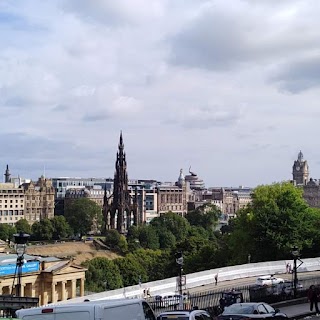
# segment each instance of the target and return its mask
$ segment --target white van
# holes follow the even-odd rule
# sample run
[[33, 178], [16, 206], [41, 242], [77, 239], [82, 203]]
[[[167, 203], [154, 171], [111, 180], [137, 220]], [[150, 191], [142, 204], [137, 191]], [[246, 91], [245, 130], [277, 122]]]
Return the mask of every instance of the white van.
[[145, 300], [141, 299], [115, 299], [113, 300], [106, 300], [86, 301], [78, 303], [74, 303], [57, 305], [50, 305], [41, 307], [26, 309], [21, 309], [16, 312], [18, 318], [24, 320], [156, 320], [153, 310]]

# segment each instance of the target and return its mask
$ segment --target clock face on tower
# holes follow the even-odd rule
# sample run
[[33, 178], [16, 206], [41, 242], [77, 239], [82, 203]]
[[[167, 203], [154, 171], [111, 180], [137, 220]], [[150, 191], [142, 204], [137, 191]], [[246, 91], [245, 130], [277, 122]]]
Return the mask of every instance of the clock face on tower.
[[299, 171], [300, 170], [300, 166], [296, 166], [296, 170]]

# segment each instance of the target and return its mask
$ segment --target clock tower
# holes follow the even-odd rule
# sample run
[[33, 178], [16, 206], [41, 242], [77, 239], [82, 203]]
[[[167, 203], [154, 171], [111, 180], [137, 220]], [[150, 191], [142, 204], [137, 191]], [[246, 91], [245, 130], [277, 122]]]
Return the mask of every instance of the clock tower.
[[308, 183], [309, 175], [309, 167], [307, 161], [303, 159], [303, 155], [301, 151], [300, 151], [298, 155], [298, 159], [294, 161], [292, 175], [293, 173], [293, 179], [296, 183], [298, 185], [306, 185], [307, 181]]

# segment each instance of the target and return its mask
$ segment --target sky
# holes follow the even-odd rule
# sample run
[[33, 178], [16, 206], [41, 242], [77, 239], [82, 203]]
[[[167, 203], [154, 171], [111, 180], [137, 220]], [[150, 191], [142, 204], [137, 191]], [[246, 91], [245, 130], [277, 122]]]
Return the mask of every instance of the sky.
[[122, 130], [126, 153], [129, 179], [153, 179], [161, 181], [177, 181], [181, 167], [186, 175], [189, 168], [204, 180], [206, 186], [254, 186], [292, 179], [292, 164], [301, 150], [309, 164], [311, 177], [320, 178], [320, 151], [316, 142], [320, 134], [320, 109], [319, 105], [320, 83], [320, 0], [94, 0], [19, 0], [0, 0], [0, 172], [8, 164], [12, 175], [35, 179], [45, 173], [46, 177], [114, 177], [114, 167], [120, 132]]

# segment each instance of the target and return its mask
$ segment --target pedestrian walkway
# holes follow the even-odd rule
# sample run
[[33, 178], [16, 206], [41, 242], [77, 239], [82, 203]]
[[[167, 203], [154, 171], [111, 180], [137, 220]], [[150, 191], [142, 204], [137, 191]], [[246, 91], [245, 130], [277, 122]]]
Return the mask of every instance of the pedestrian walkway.
[[311, 312], [310, 311], [310, 307], [309, 303], [302, 303], [300, 304], [292, 305], [288, 306], [284, 306], [279, 308], [281, 312], [285, 313], [288, 317], [293, 319], [297, 319], [313, 315], [315, 315], [315, 311]]

